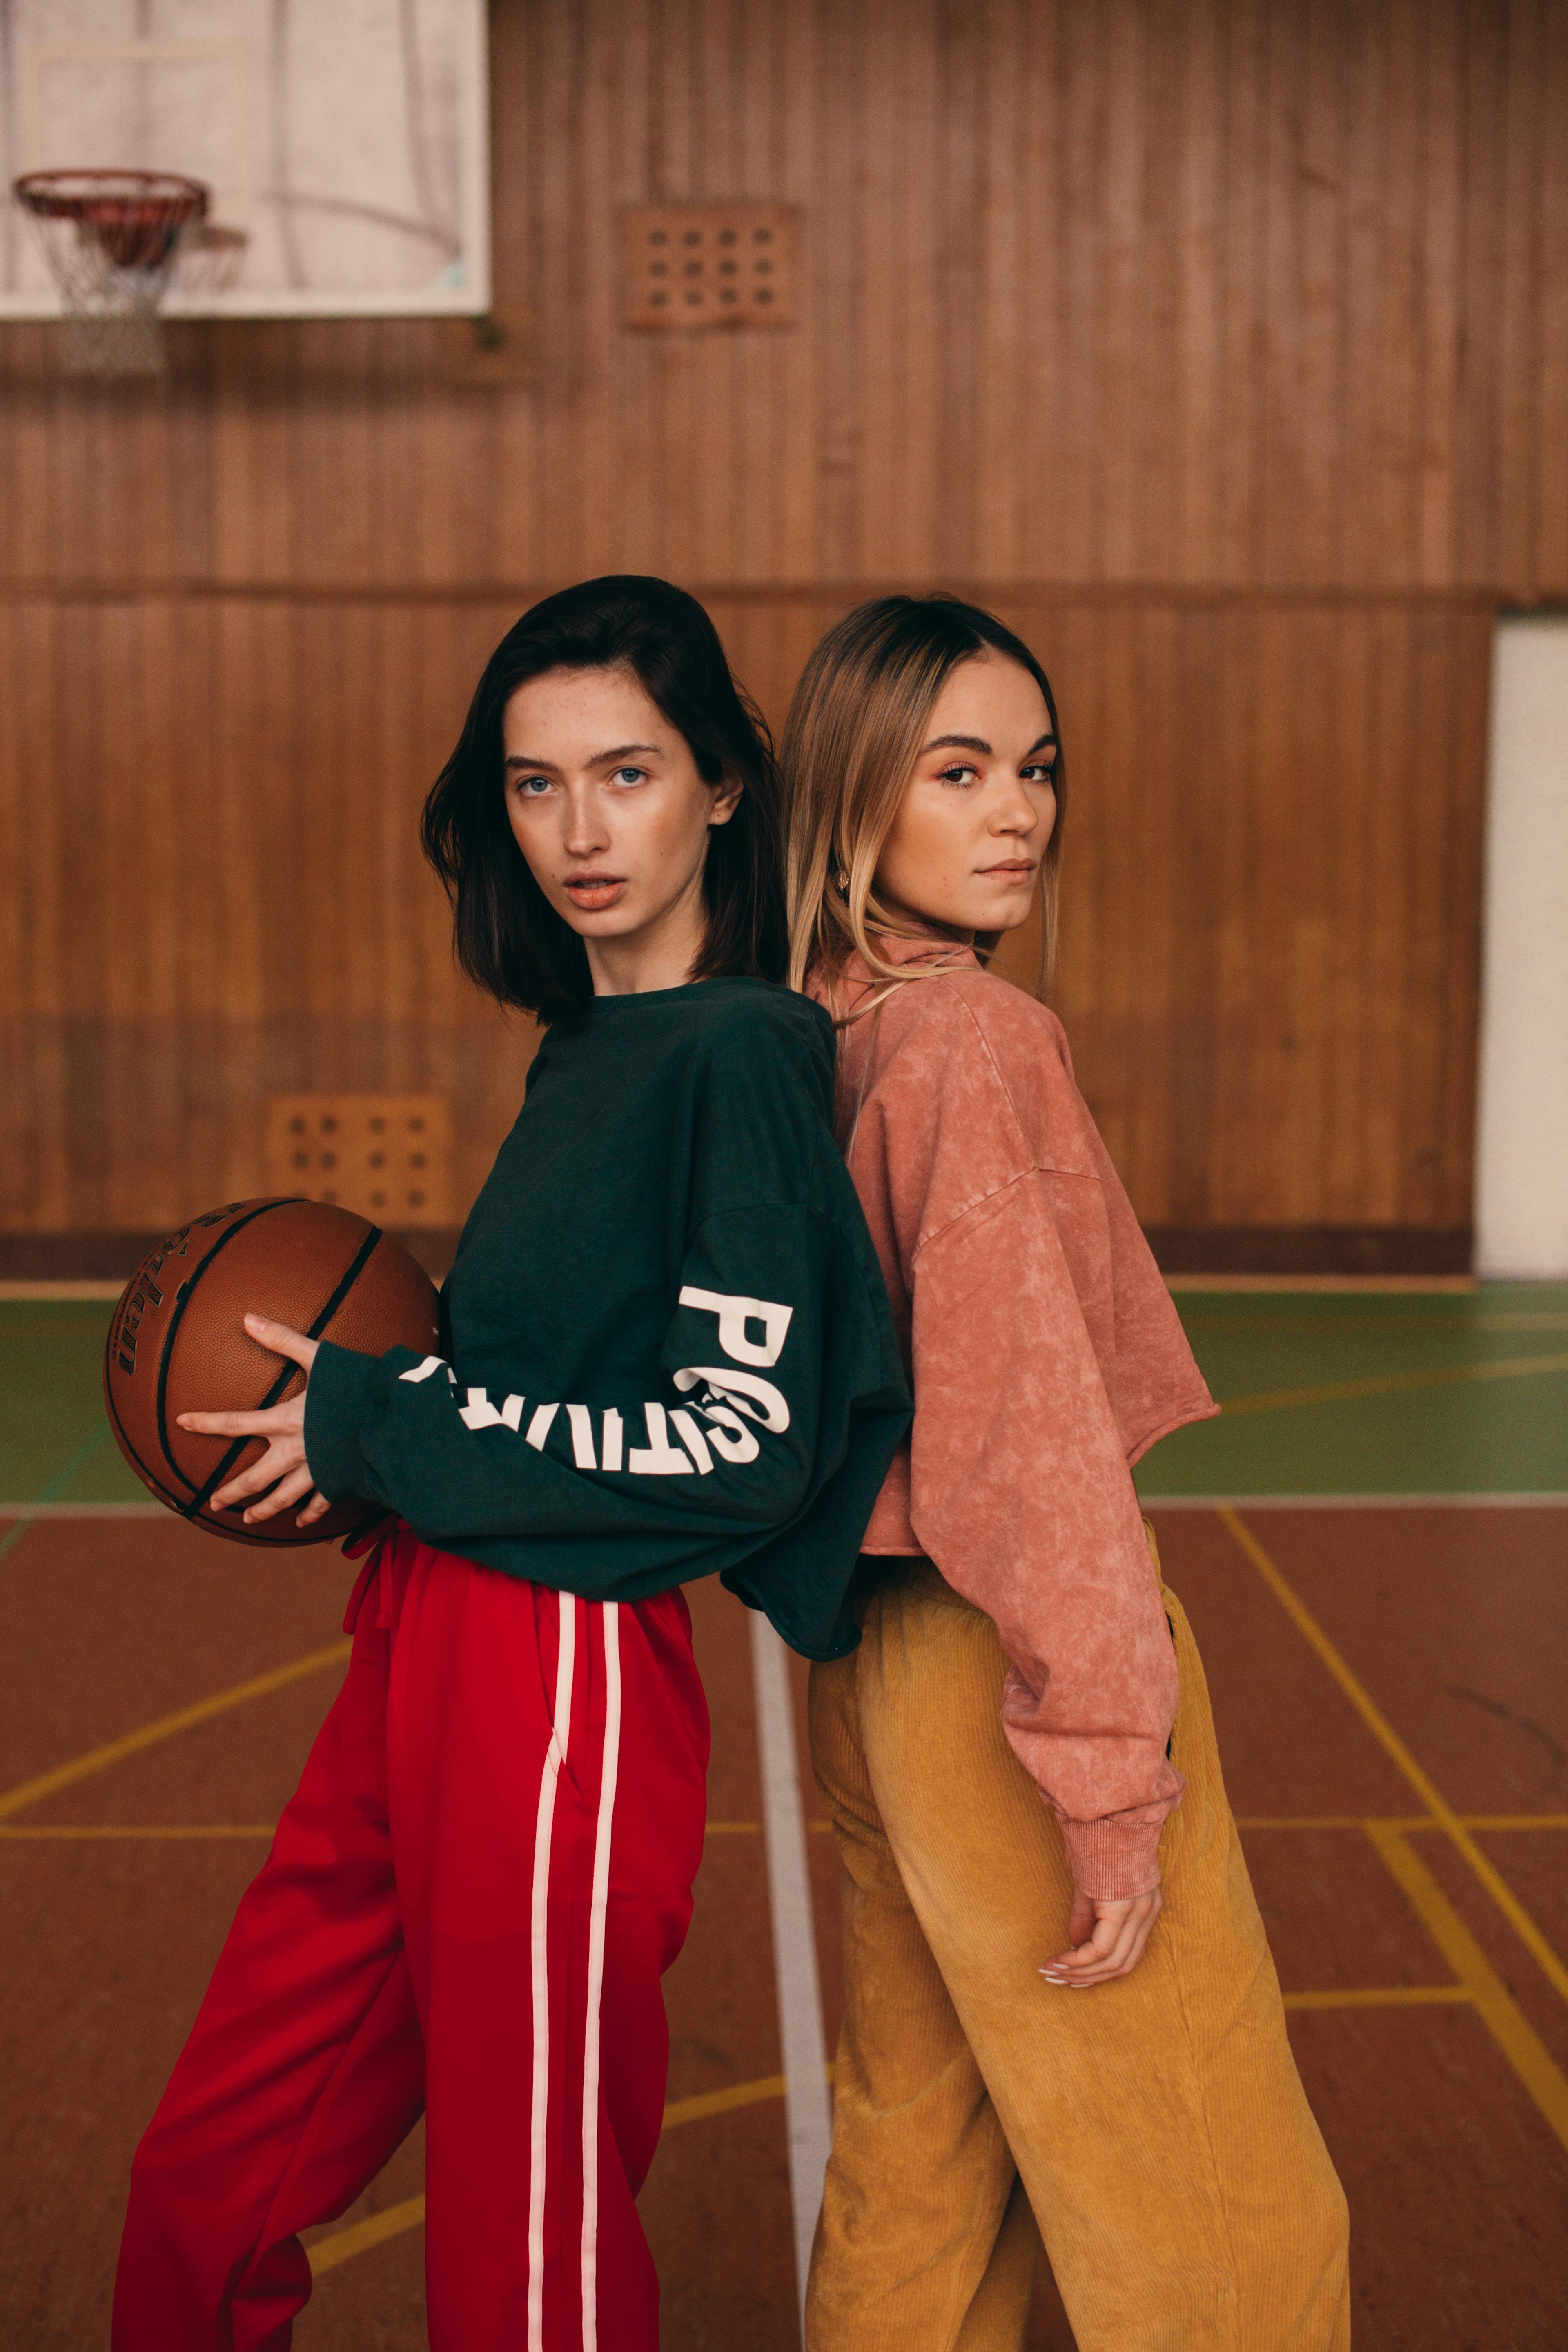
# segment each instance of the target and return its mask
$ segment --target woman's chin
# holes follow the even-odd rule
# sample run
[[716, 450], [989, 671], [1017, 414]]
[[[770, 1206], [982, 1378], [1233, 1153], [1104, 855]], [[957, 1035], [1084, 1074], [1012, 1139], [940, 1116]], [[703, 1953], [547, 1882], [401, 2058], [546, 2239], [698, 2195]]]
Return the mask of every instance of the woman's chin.
[[624, 936], [640, 929], [646, 919], [634, 906], [628, 907], [624, 887], [621, 894], [604, 906], [584, 906], [568, 897], [558, 909], [572, 929], [583, 937], [601, 939]]
[[1035, 887], [1033, 878], [1025, 886], [988, 894], [989, 903], [985, 912], [976, 912], [972, 919], [972, 928], [978, 932], [1005, 932], [1020, 927], [1028, 919], [1034, 905]]

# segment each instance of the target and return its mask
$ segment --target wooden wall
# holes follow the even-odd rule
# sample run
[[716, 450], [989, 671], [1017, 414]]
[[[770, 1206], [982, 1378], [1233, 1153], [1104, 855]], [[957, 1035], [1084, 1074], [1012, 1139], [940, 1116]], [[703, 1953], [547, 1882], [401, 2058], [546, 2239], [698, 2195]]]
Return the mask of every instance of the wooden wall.
[[[1173, 1229], [1399, 1228], [1445, 1249], [1469, 1221], [1480, 814], [1491, 614], [1499, 602], [1568, 598], [1568, 6], [1563, 0], [495, 0], [492, 21], [498, 301], [532, 309], [527, 380], [482, 391], [448, 381], [461, 328], [408, 321], [177, 328], [166, 389], [64, 383], [47, 327], [0, 331], [0, 980], [5, 1057], [0, 1232], [148, 1229], [260, 1184], [260, 1097], [273, 1087], [450, 1086], [471, 1190], [510, 1118], [531, 1045], [452, 979], [440, 898], [417, 864], [413, 819], [490, 643], [539, 589], [603, 569], [656, 569], [706, 596], [740, 667], [776, 719], [814, 635], [855, 596], [889, 584], [954, 584], [994, 604], [1037, 642], [1058, 686], [1073, 783], [1062, 1002], [1086, 1086], [1145, 1220]], [[739, 194], [802, 206], [803, 313], [790, 330], [652, 337], [619, 326], [617, 210], [633, 201]]]

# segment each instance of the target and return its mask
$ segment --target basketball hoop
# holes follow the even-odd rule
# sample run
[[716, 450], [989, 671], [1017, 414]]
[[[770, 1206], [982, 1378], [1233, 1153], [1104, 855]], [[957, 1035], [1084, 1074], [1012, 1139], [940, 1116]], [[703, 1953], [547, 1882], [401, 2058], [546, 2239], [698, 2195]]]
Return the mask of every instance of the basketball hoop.
[[209, 192], [199, 183], [179, 175], [142, 171], [78, 170], [29, 173], [14, 182], [13, 194], [31, 221], [64, 303], [68, 331], [65, 364], [68, 373], [110, 379], [163, 374], [166, 364], [157, 316], [159, 305], [174, 272], [184, 232], [205, 218]]

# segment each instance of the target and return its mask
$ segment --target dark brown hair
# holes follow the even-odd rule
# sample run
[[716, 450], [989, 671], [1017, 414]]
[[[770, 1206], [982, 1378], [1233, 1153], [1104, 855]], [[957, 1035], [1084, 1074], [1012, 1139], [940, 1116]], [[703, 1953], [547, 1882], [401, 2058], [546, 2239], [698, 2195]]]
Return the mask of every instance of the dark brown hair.
[[461, 969], [500, 1002], [554, 1021], [587, 1004], [593, 991], [584, 941], [545, 899], [512, 834], [505, 807], [502, 724], [506, 704], [521, 686], [552, 668], [625, 667], [684, 738], [703, 782], [739, 781], [743, 790], [731, 819], [710, 831], [702, 881], [707, 926], [693, 979], [742, 975], [782, 980], [788, 957], [782, 865], [782, 789], [767, 724], [734, 680], [712, 621], [696, 599], [655, 576], [611, 575], [577, 584], [535, 604], [513, 625], [490, 656], [473, 697], [459, 740], [426, 799], [421, 827], [424, 848], [453, 900], [455, 953]]

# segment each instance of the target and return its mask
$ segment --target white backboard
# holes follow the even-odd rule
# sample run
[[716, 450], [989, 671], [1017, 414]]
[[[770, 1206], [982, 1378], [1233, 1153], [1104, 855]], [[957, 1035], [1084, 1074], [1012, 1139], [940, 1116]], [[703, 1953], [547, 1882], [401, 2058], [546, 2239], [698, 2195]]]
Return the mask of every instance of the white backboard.
[[178, 275], [163, 306], [173, 316], [325, 316], [484, 312], [489, 304], [485, 0], [0, 0], [0, 317], [57, 317], [59, 299], [29, 225], [8, 195], [16, 175], [38, 169], [136, 168], [184, 173], [212, 190], [209, 219], [220, 229], [244, 233], [232, 284], [221, 291]]

